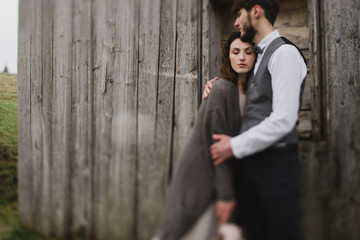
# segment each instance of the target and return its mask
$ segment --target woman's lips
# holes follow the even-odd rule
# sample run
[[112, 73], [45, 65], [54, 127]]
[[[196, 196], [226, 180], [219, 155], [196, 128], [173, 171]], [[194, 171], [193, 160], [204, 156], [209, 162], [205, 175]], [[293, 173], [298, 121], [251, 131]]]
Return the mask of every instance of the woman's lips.
[[239, 67], [246, 67], [246, 64], [238, 64]]

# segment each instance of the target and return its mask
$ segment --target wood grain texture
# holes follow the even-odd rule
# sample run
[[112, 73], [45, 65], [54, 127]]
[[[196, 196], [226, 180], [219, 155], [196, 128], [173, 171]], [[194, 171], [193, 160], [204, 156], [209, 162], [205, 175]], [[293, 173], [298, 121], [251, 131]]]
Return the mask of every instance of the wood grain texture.
[[196, 15], [198, 6], [196, 1], [178, 1], [177, 28], [176, 66], [175, 89], [174, 127], [173, 150], [173, 161], [175, 166], [180, 154], [190, 134], [195, 121], [197, 110], [199, 103], [199, 90], [200, 92], [198, 81], [198, 65], [197, 52], [193, 49], [197, 49], [197, 19]]
[[157, 1], [142, 1], [140, 12], [139, 45], [139, 63], [138, 108], [138, 166], [137, 205], [137, 239], [148, 239], [153, 236], [160, 220], [160, 215], [164, 201], [170, 168], [173, 101], [173, 96], [175, 69], [175, 49], [176, 27], [175, 23], [176, 15], [176, 1], [162, 0], [164, 1], [155, 0]]
[[[118, 19], [116, 26], [121, 26], [121, 23], [125, 22], [130, 19], [124, 30], [119, 31], [121, 38], [116, 42], [125, 43], [120, 49], [125, 49], [125, 52], [119, 52], [120, 61], [116, 65], [122, 84], [122, 89], [119, 96], [123, 95], [118, 101], [119, 109], [123, 109], [118, 116], [126, 116], [126, 121], [120, 132], [120, 139], [123, 144], [123, 148], [119, 152], [121, 161], [118, 162], [119, 176], [121, 176], [119, 184], [120, 188], [120, 211], [124, 214], [121, 218], [120, 223], [122, 227], [119, 233], [120, 238], [128, 239], [132, 236], [136, 238], [135, 233], [137, 225], [136, 220], [136, 178], [137, 164], [136, 160], [138, 155], [136, 147], [137, 145], [137, 121], [138, 83], [138, 69], [139, 51], [138, 47], [139, 43], [138, 37], [139, 29], [139, 9], [141, 5], [139, 1], [126, 1], [129, 6], [128, 12], [123, 14], [123, 17]], [[123, 31], [127, 32], [128, 36], [123, 38]], [[122, 5], [118, 3], [118, 9], [122, 9]]]
[[[30, 74], [30, 102], [31, 106], [30, 125], [31, 137], [32, 159], [33, 185], [31, 189], [33, 195], [34, 205], [31, 207], [37, 212], [41, 206], [42, 198], [42, 184], [44, 179], [42, 179], [43, 153], [43, 118], [42, 105], [43, 101], [42, 92], [42, 40], [42, 1], [33, 1], [33, 8], [31, 20], [31, 35], [30, 39], [31, 43], [30, 56], [31, 65]], [[34, 215], [33, 219], [36, 230], [40, 230], [41, 220]]]
[[205, 85], [208, 80], [210, 80], [210, 64], [209, 60], [210, 46], [210, 21], [212, 10], [212, 5], [209, 0], [203, 0], [202, 3], [202, 28], [201, 26], [202, 34], [202, 42], [201, 46], [202, 50], [201, 62], [202, 78], [201, 91], [203, 91]]
[[33, 217], [35, 210], [33, 207], [34, 202], [32, 188], [33, 183], [32, 162], [31, 133], [30, 126], [31, 126], [30, 117], [31, 112], [30, 89], [30, 75], [31, 65], [30, 56], [31, 45], [29, 40], [31, 35], [31, 24], [34, 8], [32, 1], [24, 0], [19, 0], [19, 14], [18, 47], [18, 116], [18, 174], [19, 178], [18, 187], [19, 195], [18, 199], [19, 203], [19, 210], [20, 224], [27, 228], [34, 228]]
[[[160, 34], [159, 61], [158, 72], [159, 70], [157, 96], [157, 115], [156, 128], [155, 151], [155, 156], [163, 163], [158, 163], [162, 166], [158, 171], [162, 180], [162, 194], [165, 194], [171, 174], [171, 170], [173, 153], [172, 145], [174, 122], [174, 101], [175, 95], [174, 91], [175, 87], [176, 63], [176, 48], [177, 30], [176, 26], [177, 12], [177, 2], [172, 0], [161, 0]], [[164, 203], [164, 199], [159, 199], [160, 202]]]
[[209, 50], [208, 54], [209, 72], [209, 78], [211, 79], [215, 77], [219, 77], [222, 60], [221, 57], [221, 39], [223, 38], [221, 30], [222, 28], [222, 16], [220, 12], [219, 13], [220, 7], [220, 6], [213, 3], [209, 8], [207, 14], [208, 14], [209, 22], [207, 23], [209, 26]]
[[51, 185], [50, 189], [51, 203], [51, 220], [53, 235], [60, 236], [68, 235], [69, 229], [69, 215], [70, 211], [69, 207], [70, 199], [70, 170], [69, 166], [71, 159], [70, 151], [71, 131], [71, 91], [72, 69], [71, 51], [72, 43], [72, 0], [58, 0], [54, 2], [54, 16], [53, 39], [54, 43], [53, 58], [53, 80], [52, 113], [52, 156], [50, 169], [51, 175]]
[[301, 199], [302, 215], [301, 226], [303, 239], [326, 240], [325, 239], [327, 229], [326, 218], [326, 210], [325, 206], [327, 193], [326, 185], [328, 158], [328, 147], [326, 141], [314, 141], [304, 140], [299, 142], [299, 156], [301, 164]]
[[[220, 1], [142, 0], [68, 0], [64, 1], [20, 0], [18, 97], [19, 133], [19, 213], [22, 226], [33, 229], [45, 235], [62, 235], [73, 239], [78, 232], [91, 239], [149, 239], [155, 231], [165, 199], [169, 179], [192, 129], [200, 101], [199, 97], [206, 80], [218, 75], [221, 63], [220, 41], [232, 28], [233, 18], [225, 12], [228, 6]], [[360, 183], [358, 157], [360, 153], [360, 146], [358, 118], [359, 92], [359, 1], [347, 0], [343, 2], [306, 0], [300, 1], [280, 1], [283, 10], [279, 16], [280, 31], [300, 46], [309, 60], [310, 64], [299, 127], [303, 137], [317, 139], [300, 142], [303, 176], [304, 236], [317, 240], [343, 238], [358, 239], [360, 235], [357, 224], [360, 220], [360, 196], [357, 187]], [[327, 124], [326, 135], [322, 130]]]
[[52, 158], [52, 108], [53, 84], [53, 24], [54, 2], [42, 0], [41, 12], [38, 16], [42, 17], [41, 33], [42, 37], [42, 48], [41, 50], [42, 54], [41, 58], [42, 80], [42, 126], [42, 160], [41, 168], [38, 170], [41, 177], [41, 193], [38, 200], [39, 201], [37, 211], [38, 211], [37, 218], [38, 224], [37, 228], [39, 232], [42, 232], [46, 237], [52, 234], [51, 217], [51, 196], [50, 192], [51, 182], [51, 171], [50, 167]]
[[112, 130], [113, 107], [112, 102], [113, 95], [114, 59], [114, 48], [113, 35], [115, 31], [114, 20], [115, 22], [114, 1], [105, 1], [93, 1], [92, 7], [93, 27], [93, 89], [93, 110], [94, 140], [93, 165], [92, 163], [93, 171], [92, 184], [93, 189], [92, 198], [92, 228], [93, 234], [96, 239], [103, 239], [107, 234], [111, 235], [109, 223], [107, 215], [109, 205], [107, 201], [109, 191], [110, 165], [113, 160], [111, 140]]
[[[137, 130], [138, 66], [139, 55], [138, 50], [139, 14], [140, 1], [121, 0], [123, 1], [114, 1], [113, 5], [114, 9], [114, 34], [114, 75], [110, 78], [113, 82], [113, 97], [112, 128], [111, 141], [112, 151], [109, 172], [108, 208], [104, 209], [104, 213], [108, 214], [108, 230], [106, 237], [110, 239], [132, 239], [136, 238], [135, 233], [136, 229], [136, 219], [135, 215], [136, 207], [136, 187], [137, 153], [136, 149], [137, 143]], [[109, 224], [115, 222], [118, 224]]]
[[310, 39], [309, 56], [309, 66], [310, 74], [308, 74], [309, 80], [310, 94], [312, 113], [312, 138], [316, 140], [324, 138], [325, 134], [325, 130], [324, 105], [324, 93], [322, 89], [324, 88], [324, 84], [322, 80], [322, 68], [321, 64], [322, 54], [320, 21], [321, 21], [320, 10], [319, 2], [315, 0], [308, 0], [309, 20], [309, 33]]
[[91, 100], [90, 89], [92, 85], [90, 81], [92, 72], [91, 65], [91, 2], [86, 0], [73, 1], [72, 20], [72, 59], [71, 106], [71, 124], [72, 128], [71, 135], [71, 159], [70, 168], [71, 184], [70, 186], [71, 194], [70, 198], [71, 202], [71, 234], [79, 233], [90, 236], [91, 204], [91, 158], [89, 149], [91, 145], [91, 120]]
[[360, 230], [357, 223], [360, 222], [360, 192], [358, 187], [360, 184], [360, 162], [358, 161], [360, 154], [360, 126], [358, 122], [360, 118], [359, 106], [360, 102], [360, 51], [360, 21], [358, 16], [360, 9], [360, 2], [357, 0], [347, 0], [339, 2], [332, 0], [321, 2], [324, 15], [323, 23], [324, 29], [324, 35], [325, 63], [324, 67], [326, 83], [327, 120], [328, 124], [327, 132], [329, 148], [329, 164], [327, 169], [329, 178], [328, 186], [330, 194], [327, 209], [328, 239], [335, 239], [340, 237], [348, 239], [360, 239]]

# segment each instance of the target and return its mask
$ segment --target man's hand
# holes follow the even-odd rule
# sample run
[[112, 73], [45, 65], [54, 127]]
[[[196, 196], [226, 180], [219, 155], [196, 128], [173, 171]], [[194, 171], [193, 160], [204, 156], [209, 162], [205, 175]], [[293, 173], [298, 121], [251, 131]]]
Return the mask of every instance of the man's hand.
[[218, 81], [219, 77], [216, 77], [208, 81], [207, 82], [205, 85], [202, 97], [202, 99], [206, 99], [210, 93], [212, 86], [213, 88], [213, 84], [217, 79]]
[[219, 221], [219, 225], [220, 225], [227, 222], [229, 218], [231, 213], [235, 207], [236, 203], [236, 201], [234, 200], [224, 201], [226, 200], [218, 200], [215, 207], [216, 209], [216, 215]]
[[214, 160], [214, 166], [218, 166], [219, 165], [226, 160], [233, 157], [233, 155], [230, 143], [231, 137], [227, 135], [221, 134], [213, 134], [213, 139], [218, 141], [210, 146], [210, 152], [212, 160]]

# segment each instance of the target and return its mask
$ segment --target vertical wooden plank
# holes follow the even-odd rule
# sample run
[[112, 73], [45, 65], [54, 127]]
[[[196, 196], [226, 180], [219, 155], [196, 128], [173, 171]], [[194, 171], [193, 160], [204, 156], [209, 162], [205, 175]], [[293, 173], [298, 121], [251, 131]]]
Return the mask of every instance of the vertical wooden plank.
[[[32, 162], [33, 186], [32, 185], [33, 199], [34, 203], [32, 207], [38, 212], [41, 205], [41, 196], [42, 176], [43, 146], [42, 136], [43, 132], [42, 125], [43, 125], [42, 110], [42, 60], [41, 62], [42, 54], [42, 13], [41, 0], [37, 0], [32, 3], [33, 11], [31, 11], [32, 16], [31, 21], [31, 34], [30, 39], [31, 43], [30, 56], [31, 65], [30, 74], [30, 101], [31, 107], [30, 124], [31, 134]], [[35, 216], [33, 220], [37, 231], [41, 231], [41, 227], [39, 225], [40, 219]]]
[[210, 54], [210, 19], [212, 18], [213, 8], [212, 10], [212, 5], [209, 0], [202, 0], [202, 53], [202, 62], [201, 60], [202, 68], [202, 84], [201, 91], [203, 90], [205, 85], [207, 81], [211, 79], [209, 75], [210, 75], [210, 62], [209, 58]]
[[[166, 191], [168, 186], [169, 178], [171, 171], [172, 149], [173, 125], [174, 104], [175, 72], [176, 40], [176, 19], [177, 5], [176, 1], [170, 0], [161, 0], [160, 24], [159, 57], [158, 76], [157, 99], [156, 105], [157, 109], [157, 113], [155, 125], [155, 140], [153, 160], [157, 162], [153, 163], [155, 171], [152, 173], [152, 184], [153, 204], [149, 207], [148, 211], [153, 207], [152, 219], [153, 223], [150, 228], [153, 232], [149, 233], [153, 235], [157, 226], [155, 224], [159, 223], [162, 209], [165, 203]], [[139, 158], [139, 166], [142, 162], [142, 171], [146, 171], [146, 158]], [[138, 218], [141, 218], [141, 211], [139, 211]], [[140, 194], [138, 199], [141, 199]], [[154, 196], [157, 194], [157, 198]]]
[[94, 37], [96, 45], [94, 56], [94, 102], [96, 103], [94, 107], [95, 125], [97, 141], [95, 141], [94, 180], [93, 202], [95, 211], [93, 217], [95, 232], [95, 238], [118, 239], [133, 239], [135, 223], [134, 223], [136, 164], [136, 124], [137, 68], [138, 63], [137, 50], [138, 19], [137, 8], [137, 1], [122, 0], [124, 1], [110, 1], [105, 4], [101, 1], [95, 1], [93, 6], [94, 20]]
[[220, 75], [220, 70], [222, 61], [221, 56], [221, 42], [222, 36], [221, 31], [222, 29], [221, 20], [223, 16], [221, 16], [219, 9], [220, 8], [219, 3], [212, 2], [212, 6], [210, 7], [209, 16], [209, 49], [210, 47], [209, 56], [209, 78], [211, 79], [215, 77], [219, 77]]
[[[302, 96], [301, 109], [299, 110], [312, 110], [312, 106], [315, 105], [315, 102], [313, 102], [313, 98], [314, 98], [312, 91], [314, 84], [312, 80], [313, 80], [312, 73], [310, 72], [310, 68], [314, 68], [314, 66], [312, 66], [309, 60], [311, 59], [307, 58], [308, 66], [308, 73], [305, 80], [305, 86], [304, 91]], [[309, 51], [303, 51], [303, 53], [306, 57], [305, 53], [309, 55]]]
[[161, 180], [164, 180], [164, 171], [160, 171], [165, 167], [162, 166], [163, 160], [158, 159], [156, 155], [156, 147], [161, 147], [155, 145], [156, 137], [156, 123], [157, 119], [162, 117], [157, 115], [158, 81], [159, 53], [160, 25], [160, 8], [161, 0], [140, 0], [139, 31], [139, 69], [138, 92], [138, 152], [137, 207], [136, 225], [137, 223], [136, 239], [150, 239], [158, 221], [158, 200], [163, 193], [161, 187]]
[[68, 234], [69, 228], [69, 220], [70, 178], [69, 163], [71, 159], [70, 153], [71, 113], [71, 87], [72, 69], [71, 65], [72, 47], [72, 0], [56, 0], [54, 3], [54, 30], [53, 80], [54, 78], [53, 87], [52, 118], [52, 143], [51, 182], [51, 203], [52, 211], [51, 216], [53, 232], [55, 236], [64, 236]]
[[222, 40], [226, 39], [230, 33], [234, 31], [238, 31], [233, 25], [235, 21], [235, 15], [231, 13], [232, 1], [223, 1], [217, 0], [213, 1], [207, 0], [203, 0], [203, 42], [202, 40], [203, 58], [202, 60], [203, 64], [203, 73], [205, 77], [205, 80], [209, 80], [215, 77], [221, 77], [220, 71], [222, 63], [222, 51], [221, 47], [222, 43]]
[[324, 141], [299, 141], [299, 157], [301, 164], [301, 203], [303, 215], [301, 223], [303, 239], [326, 240], [325, 233], [327, 227], [325, 215], [326, 208], [324, 207], [326, 202], [325, 192], [326, 174], [327, 174], [325, 170], [329, 160], [327, 147], [327, 143]]
[[135, 220], [136, 216], [135, 212], [136, 182], [136, 163], [137, 107], [137, 90], [138, 68], [138, 35], [139, 15], [138, 13], [140, 5], [138, 1], [122, 0], [120, 1], [115, 1], [114, 6], [116, 10], [114, 20], [115, 31], [114, 40], [114, 49], [115, 53], [114, 58], [113, 92], [114, 92], [112, 101], [113, 107], [112, 132], [111, 138], [112, 152], [112, 160], [110, 163], [109, 175], [110, 175], [108, 199], [107, 198], [109, 208], [107, 209], [108, 219], [110, 223], [117, 223], [117, 225], [109, 224], [108, 231], [106, 239], [136, 239], [135, 232], [136, 225]]
[[360, 150], [360, 125], [357, 123], [360, 118], [360, 111], [358, 111], [360, 103], [360, 47], [360, 23], [358, 15], [360, 10], [360, 6], [359, 1], [348, 0], [340, 1], [330, 0], [323, 3], [324, 19], [323, 25], [325, 33], [324, 37], [325, 41], [325, 59], [326, 63], [325, 68], [327, 84], [326, 88], [327, 96], [327, 112], [328, 128], [329, 150], [329, 170], [328, 168], [330, 198], [328, 203], [327, 222], [327, 239], [335, 239], [339, 238], [350, 239], [360, 239], [360, 231], [358, 224], [360, 221], [360, 194], [358, 187], [360, 184], [360, 164], [359, 160]]
[[323, 86], [321, 79], [321, 68], [322, 70], [321, 61], [321, 50], [320, 35], [321, 37], [320, 28], [320, 10], [319, 1], [315, 0], [308, 0], [309, 24], [309, 33], [310, 39], [309, 54], [310, 82], [309, 80], [310, 85], [312, 114], [312, 138], [316, 140], [324, 137], [324, 124], [321, 124], [325, 121], [324, 116], [324, 112], [322, 100], [323, 100]]
[[91, 1], [83, 0], [78, 1], [74, 1], [73, 12], [73, 35], [72, 58], [72, 84], [71, 88], [72, 100], [71, 106], [72, 114], [72, 119], [71, 123], [72, 127], [71, 150], [72, 155], [71, 170], [71, 232], [84, 234], [88, 236], [90, 231], [91, 185], [91, 168], [90, 155], [89, 151], [91, 138], [91, 118], [87, 117], [91, 114], [91, 109], [90, 102], [92, 97], [89, 93], [90, 84], [89, 80], [92, 71], [91, 64]]
[[114, 1], [107, 1], [95, 0], [92, 5], [93, 25], [93, 40], [94, 44], [93, 49], [93, 81], [94, 117], [93, 123], [94, 129], [94, 149], [92, 187], [93, 187], [92, 196], [92, 231], [95, 239], [101, 239], [111, 234], [108, 231], [109, 228], [108, 215], [112, 210], [107, 203], [107, 198], [109, 190], [109, 179], [110, 163], [113, 158], [111, 154], [111, 144], [113, 109], [112, 102], [113, 90], [114, 42], [113, 44], [114, 30]]
[[31, 35], [31, 26], [33, 7], [33, 1], [25, 0], [19, 0], [19, 15], [18, 50], [18, 170], [19, 182], [18, 186], [19, 196], [19, 210], [20, 224], [26, 228], [31, 228], [34, 226], [33, 219], [33, 215], [35, 211], [33, 207], [33, 196], [32, 187], [33, 183], [32, 162], [31, 133], [29, 126], [30, 126], [30, 114], [31, 110], [30, 91], [30, 72], [31, 68], [30, 53], [31, 45], [29, 40]]
[[175, 117], [174, 128], [173, 151], [175, 165], [179, 157], [180, 152], [184, 145], [189, 135], [194, 124], [196, 114], [199, 101], [198, 76], [197, 43], [197, 1], [178, 1], [177, 28], [177, 41], [176, 64], [175, 95]]
[[222, 63], [222, 51], [221, 47], [222, 43], [222, 40], [227, 39], [230, 33], [234, 31], [239, 31], [233, 26], [236, 18], [235, 15], [231, 13], [232, 0], [225, 1], [219, 0], [210, 1], [210, 0], [203, 0], [203, 9], [202, 13], [203, 17], [203, 39], [202, 44], [203, 54], [202, 63], [203, 69], [203, 73], [205, 77], [205, 80], [209, 80], [215, 77], [221, 77], [220, 71]]
[[34, 167], [38, 169], [38, 174], [39, 181], [36, 185], [40, 188], [36, 193], [39, 197], [36, 201], [38, 205], [37, 209], [36, 224], [37, 224], [36, 229], [44, 235], [49, 236], [51, 233], [51, 221], [50, 190], [51, 181], [50, 176], [51, 150], [52, 152], [51, 132], [52, 94], [53, 89], [52, 80], [53, 82], [52, 76], [53, 66], [52, 62], [53, 58], [53, 17], [54, 7], [53, 2], [42, 0], [39, 7], [39, 12], [35, 15], [40, 18], [41, 23], [39, 26], [41, 33], [36, 33], [42, 39], [36, 42], [41, 48], [39, 54], [41, 54], [41, 59], [39, 64], [37, 64], [41, 70], [41, 104], [42, 110], [39, 109], [40, 119], [38, 120], [41, 125], [41, 138], [42, 146], [41, 159], [35, 160], [40, 162]]

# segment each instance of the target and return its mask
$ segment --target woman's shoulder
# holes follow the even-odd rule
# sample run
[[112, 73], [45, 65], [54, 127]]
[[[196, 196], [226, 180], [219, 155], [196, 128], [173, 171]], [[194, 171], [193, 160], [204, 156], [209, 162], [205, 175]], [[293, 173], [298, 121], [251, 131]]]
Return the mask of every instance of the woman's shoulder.
[[211, 90], [210, 97], [213, 93], [214, 95], [218, 94], [229, 93], [229, 91], [237, 91], [237, 84], [234, 83], [228, 80], [221, 78], [216, 81], [215, 81]]
[[237, 84], [234, 83], [224, 79], [221, 78], [214, 82], [214, 83], [208, 98], [208, 101], [211, 102], [211, 105], [217, 105], [229, 98], [236, 97], [237, 97], [238, 91]]

